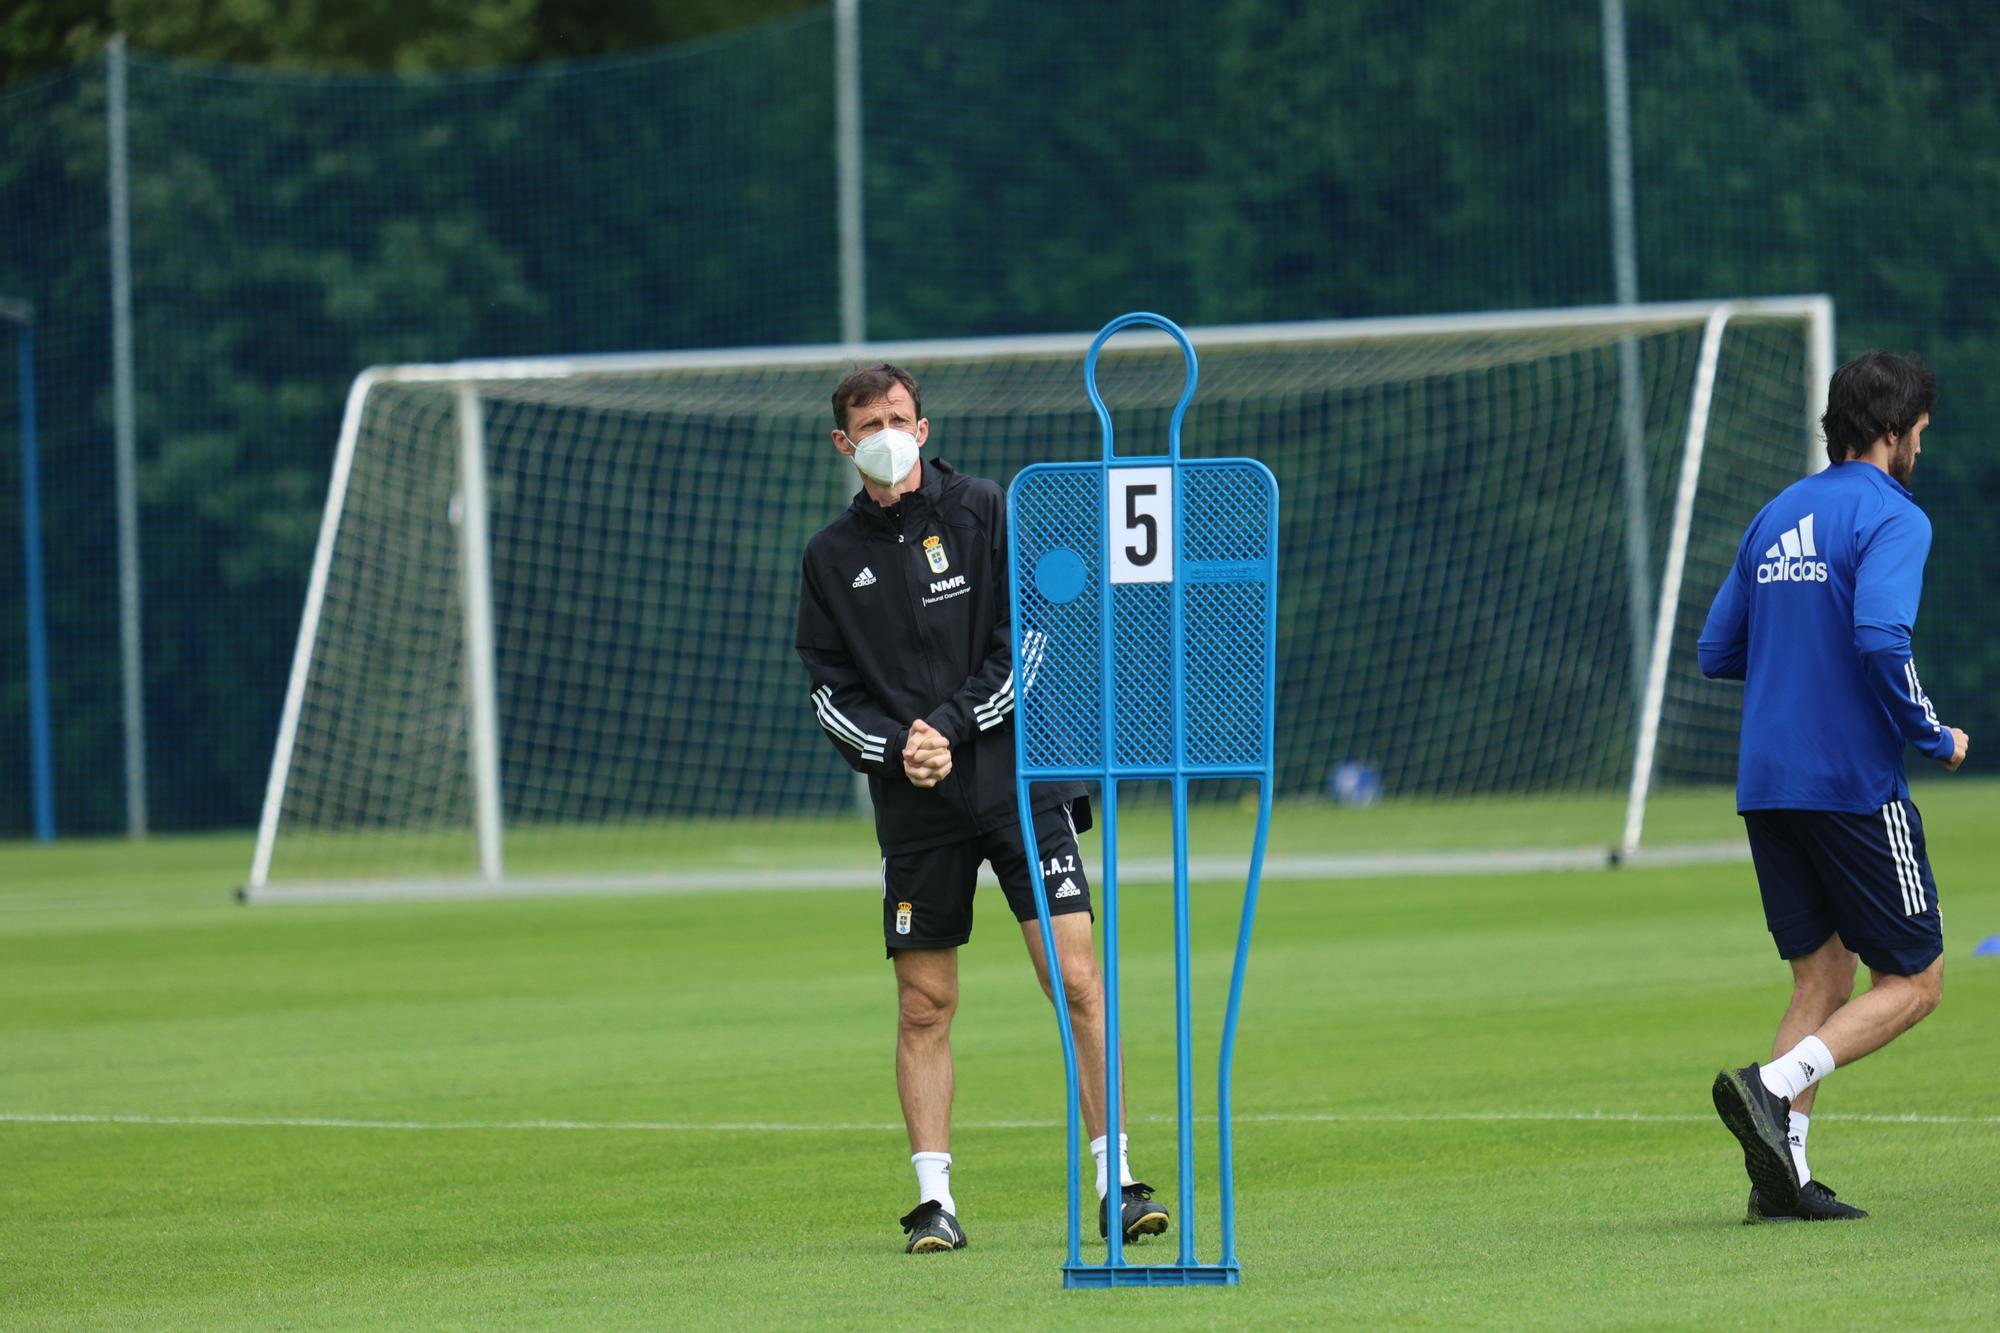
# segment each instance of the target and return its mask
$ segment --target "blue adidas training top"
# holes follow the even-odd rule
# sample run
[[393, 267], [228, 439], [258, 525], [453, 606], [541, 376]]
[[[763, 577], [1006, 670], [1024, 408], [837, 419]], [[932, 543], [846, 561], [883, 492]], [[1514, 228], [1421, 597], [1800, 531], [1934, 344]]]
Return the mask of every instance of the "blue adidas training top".
[[1737, 790], [1739, 809], [1807, 809], [1873, 813], [1893, 799], [1908, 799], [1902, 752], [1908, 744], [1941, 761], [1950, 759], [1954, 744], [1922, 690], [1909, 649], [1932, 532], [1929, 520], [1901, 484], [1873, 464], [1851, 460], [1801, 480], [1778, 495], [1752, 520], [1697, 643], [1701, 670], [1709, 677], [1745, 680]]

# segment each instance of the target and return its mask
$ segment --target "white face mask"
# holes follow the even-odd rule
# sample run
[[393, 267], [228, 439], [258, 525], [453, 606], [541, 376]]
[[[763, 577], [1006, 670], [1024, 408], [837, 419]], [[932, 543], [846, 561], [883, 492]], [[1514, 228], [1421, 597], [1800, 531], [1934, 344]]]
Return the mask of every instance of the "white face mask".
[[884, 487], [893, 486], [905, 478], [916, 464], [920, 447], [915, 435], [897, 429], [884, 429], [855, 444], [853, 458], [857, 467], [866, 476]]

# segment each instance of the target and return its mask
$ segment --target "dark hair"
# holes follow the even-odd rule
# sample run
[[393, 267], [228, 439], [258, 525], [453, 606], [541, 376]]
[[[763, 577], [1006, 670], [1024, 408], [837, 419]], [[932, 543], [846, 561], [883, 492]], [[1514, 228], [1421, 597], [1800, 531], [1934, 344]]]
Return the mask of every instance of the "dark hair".
[[847, 411], [855, 402], [869, 402], [886, 396], [899, 384], [911, 395], [917, 418], [922, 419], [921, 395], [916, 382], [905, 370], [886, 362], [853, 370], [842, 379], [832, 394], [832, 408], [836, 426], [844, 432], [847, 425]]
[[1901, 436], [1932, 410], [1936, 399], [1936, 381], [1933, 372], [1918, 360], [1871, 350], [1840, 366], [1831, 378], [1825, 411], [1820, 420], [1829, 462], [1836, 465], [1867, 450], [1882, 435]]

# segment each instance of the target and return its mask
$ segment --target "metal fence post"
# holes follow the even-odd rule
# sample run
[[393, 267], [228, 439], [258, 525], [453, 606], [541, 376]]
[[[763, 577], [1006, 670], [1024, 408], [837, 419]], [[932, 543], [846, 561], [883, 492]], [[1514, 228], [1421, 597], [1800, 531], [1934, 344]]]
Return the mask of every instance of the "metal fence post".
[[42, 556], [33, 308], [28, 302], [0, 298], [0, 319], [18, 324], [19, 433], [20, 437], [23, 565], [30, 752], [30, 786], [34, 836], [43, 843], [55, 840], [55, 821], [51, 705], [48, 683], [46, 613]]
[[148, 830], [141, 598], [142, 580], [138, 535], [135, 428], [126, 45], [122, 34], [113, 37], [107, 48], [107, 136], [114, 410], [114, 462], [118, 549], [120, 637], [125, 755], [127, 831], [130, 838], [145, 838]]

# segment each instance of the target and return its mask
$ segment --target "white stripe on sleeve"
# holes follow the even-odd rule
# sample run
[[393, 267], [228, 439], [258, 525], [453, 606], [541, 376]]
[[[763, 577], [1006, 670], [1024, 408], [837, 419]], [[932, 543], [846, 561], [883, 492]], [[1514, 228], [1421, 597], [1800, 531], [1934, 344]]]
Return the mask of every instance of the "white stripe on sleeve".
[[1021, 687], [1023, 691], [1032, 687], [1047, 648], [1048, 636], [1046, 632], [1030, 630], [1023, 634], [1023, 662], [1021, 666]]
[[987, 700], [974, 706], [975, 717], [982, 731], [998, 725], [1013, 705], [1014, 674], [1010, 672], [997, 691]]
[[867, 759], [878, 762], [883, 758], [887, 743], [886, 738], [865, 733], [832, 704], [831, 687], [822, 687], [811, 696], [822, 727], [838, 740], [843, 741]]
[[1922, 689], [1912, 660], [1907, 660], [1904, 665], [1906, 680], [1909, 686], [1912, 700], [1921, 706], [1929, 723], [1935, 732], [1942, 729], [1931, 701]]

